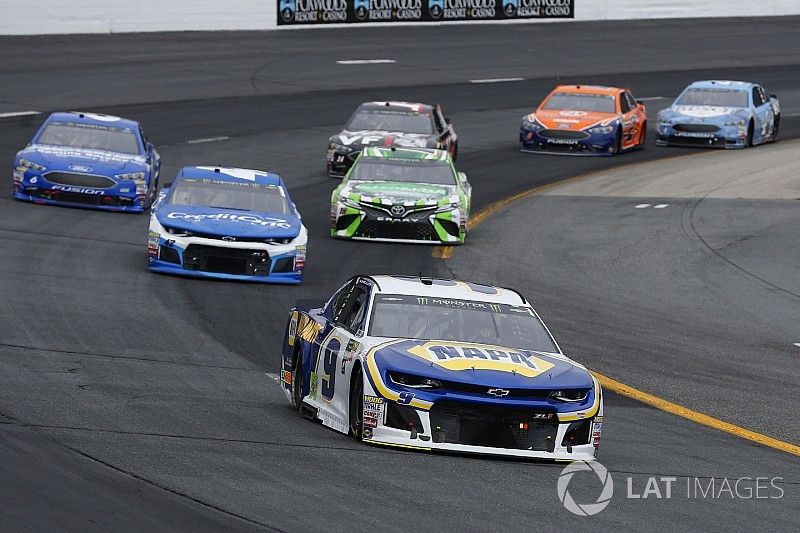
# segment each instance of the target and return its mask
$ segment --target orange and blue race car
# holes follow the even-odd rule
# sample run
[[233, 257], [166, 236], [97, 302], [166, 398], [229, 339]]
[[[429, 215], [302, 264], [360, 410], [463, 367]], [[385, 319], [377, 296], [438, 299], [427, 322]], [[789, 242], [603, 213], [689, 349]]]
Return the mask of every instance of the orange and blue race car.
[[627, 150], [642, 149], [646, 140], [647, 118], [645, 106], [634, 98], [629, 89], [612, 87], [581, 85], [562, 85], [556, 87], [542, 102], [534, 112], [523, 117], [519, 137], [520, 151], [527, 152], [578, 155], [614, 155]]

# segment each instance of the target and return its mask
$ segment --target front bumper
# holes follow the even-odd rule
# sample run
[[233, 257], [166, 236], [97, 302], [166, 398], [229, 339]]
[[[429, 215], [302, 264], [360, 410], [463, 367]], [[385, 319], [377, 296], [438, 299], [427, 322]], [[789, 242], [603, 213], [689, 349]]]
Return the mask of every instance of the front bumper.
[[718, 148], [737, 149], [747, 147], [747, 131], [745, 127], [729, 126], [719, 127], [717, 131], [702, 132], [698, 131], [681, 131], [674, 127], [680, 125], [659, 124], [657, 132], [656, 145], [661, 146], [673, 146]]
[[540, 417], [554, 415], [533, 407], [503, 407], [478, 403], [466, 403], [447, 399], [434, 402], [429, 410], [404, 404], [379, 396], [365, 382], [364, 425], [363, 440], [368, 443], [433, 451], [439, 450], [451, 452], [557, 460], [594, 460], [598, 451], [602, 432], [603, 412], [602, 398], [596, 411], [586, 413], [584, 418], [568, 421], [557, 418], [544, 419]]
[[[519, 145], [520, 151], [532, 153], [542, 153], [558, 155], [597, 156], [609, 156], [614, 155], [615, 144], [616, 140], [614, 134], [602, 135], [585, 133], [585, 138], [557, 138], [545, 136], [546, 132], [553, 131], [544, 129], [536, 130], [531, 130], [521, 127], [519, 137]], [[585, 132], [573, 132], [577, 134]]]
[[305, 268], [305, 242], [301, 245], [273, 245], [251, 242], [225, 242], [220, 240], [194, 237], [183, 237], [151, 231], [148, 242], [148, 269], [154, 272], [195, 277], [280, 284], [301, 284]]
[[363, 206], [357, 208], [338, 203], [331, 206], [331, 237], [347, 239], [429, 244], [462, 244], [466, 236], [466, 214], [459, 208], [437, 213], [436, 206], [411, 212], [402, 217], [394, 217], [389, 213], [376, 208]]
[[147, 201], [146, 191], [137, 191], [134, 185], [130, 184], [126, 186], [125, 182], [120, 182], [116, 185], [105, 189], [79, 186], [67, 186], [48, 182], [46, 176], [16, 167], [13, 176], [13, 197], [18, 200], [32, 202], [38, 204], [85, 208], [110, 211], [142, 213], [145, 209]]

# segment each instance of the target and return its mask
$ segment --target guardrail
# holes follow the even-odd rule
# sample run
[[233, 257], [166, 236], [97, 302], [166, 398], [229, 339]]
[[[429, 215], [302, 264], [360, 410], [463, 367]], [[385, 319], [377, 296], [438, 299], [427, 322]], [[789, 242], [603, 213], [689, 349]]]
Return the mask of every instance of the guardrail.
[[800, 15], [800, 0], [466, 0], [140, 0], [136, 2], [125, 0], [81, 0], [70, 2], [59, 0], [0, 0], [0, 35], [227, 30], [264, 30], [280, 28], [349, 24], [364, 25], [383, 24], [493, 22], [541, 22], [559, 20], [606, 20]]

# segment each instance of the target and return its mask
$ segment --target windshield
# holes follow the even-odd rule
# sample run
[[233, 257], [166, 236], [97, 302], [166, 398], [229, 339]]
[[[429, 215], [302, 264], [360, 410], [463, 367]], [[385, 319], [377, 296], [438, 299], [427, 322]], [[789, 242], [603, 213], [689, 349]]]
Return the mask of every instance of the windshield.
[[449, 164], [445, 162], [434, 162], [427, 160], [412, 159], [404, 160], [396, 158], [389, 159], [361, 158], [353, 169], [349, 179], [361, 181], [386, 181], [435, 184], [440, 185], [456, 185], [455, 176]]
[[616, 113], [616, 101], [614, 96], [608, 95], [573, 93], [554, 93], [544, 104], [542, 109], [551, 110], [572, 110], [589, 112], [612, 113]]
[[369, 332], [372, 336], [476, 343], [555, 353], [559, 351], [543, 324], [529, 307], [471, 301], [400, 295], [378, 294], [375, 299]]
[[180, 180], [174, 186], [169, 202], [174, 205], [181, 205], [215, 207], [220, 208], [286, 214], [291, 213], [289, 206], [282, 188], [278, 186], [255, 183], [244, 183], [205, 179], [184, 178]]
[[139, 147], [135, 133], [129, 129], [78, 123], [50, 122], [43, 131], [35, 143], [70, 147], [82, 149], [91, 149], [129, 154], [140, 155]]
[[351, 118], [346, 127], [347, 131], [357, 131], [364, 130], [383, 131], [430, 135], [433, 131], [432, 117], [428, 114], [384, 109], [359, 109]]
[[737, 107], [747, 107], [748, 103], [748, 95], [747, 91], [718, 89], [687, 89], [680, 97], [675, 105], [698, 106]]

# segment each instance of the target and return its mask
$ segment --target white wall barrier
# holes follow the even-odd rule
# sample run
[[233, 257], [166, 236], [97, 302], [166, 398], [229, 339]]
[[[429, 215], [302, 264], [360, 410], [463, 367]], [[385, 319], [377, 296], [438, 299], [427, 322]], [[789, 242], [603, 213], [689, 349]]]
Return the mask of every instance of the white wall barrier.
[[[391, 6], [423, 6], [423, 11], [428, 12], [434, 4], [447, 7], [498, 5], [497, 19], [504, 18], [500, 9], [520, 9], [525, 5], [559, 4], [565, 0], [137, 0], [0, 0], [0, 35], [145, 32], [158, 31], [251, 30], [276, 29], [280, 15], [278, 6], [318, 6], [321, 14], [328, 5], [352, 2], [351, 10], [356, 6], [371, 6], [364, 9]], [[574, 20], [608, 20], [725, 17], [748, 17], [800, 15], [800, 0], [574, 0]], [[525, 22], [538, 22], [560, 20], [529, 18]]]

